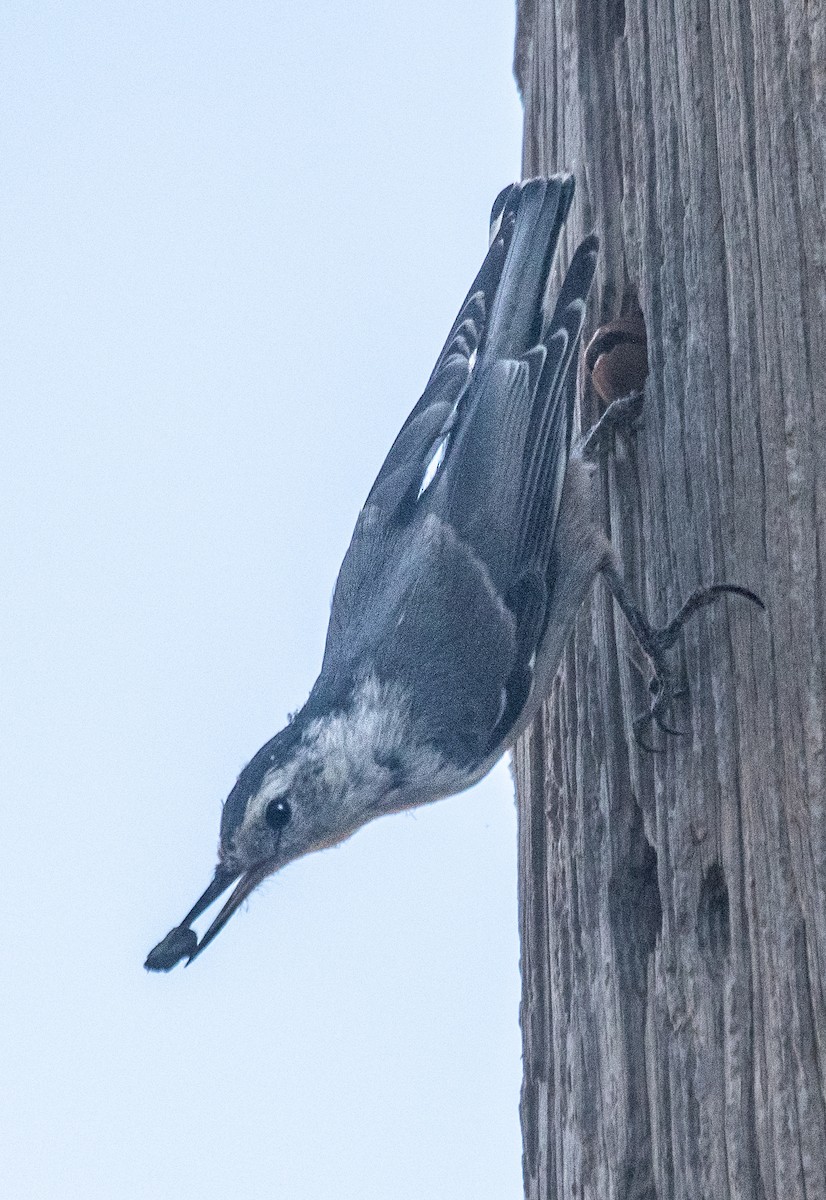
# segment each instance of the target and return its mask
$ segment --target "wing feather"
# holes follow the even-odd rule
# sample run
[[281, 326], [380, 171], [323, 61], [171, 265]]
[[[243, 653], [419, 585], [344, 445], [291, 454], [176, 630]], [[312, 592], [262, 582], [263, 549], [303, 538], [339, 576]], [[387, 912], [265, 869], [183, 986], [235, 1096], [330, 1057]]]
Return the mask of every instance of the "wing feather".
[[[453, 324], [423, 394], [400, 431], [378, 475], [361, 514], [336, 585], [319, 687], [343, 687], [366, 659], [407, 684], [412, 703], [431, 715], [437, 705], [448, 745], [466, 745], [469, 760], [505, 738], [530, 695], [534, 662], [553, 596], [553, 542], [572, 438], [575, 391], [570, 373], [579, 344], [587, 296], [595, 268], [597, 240], [591, 235], [577, 249], [552, 310], [547, 302], [548, 276], [573, 193], [573, 179], [558, 177], [509, 186], [498, 197], [491, 216], [491, 246]], [[475, 697], [473, 713], [461, 697]]]

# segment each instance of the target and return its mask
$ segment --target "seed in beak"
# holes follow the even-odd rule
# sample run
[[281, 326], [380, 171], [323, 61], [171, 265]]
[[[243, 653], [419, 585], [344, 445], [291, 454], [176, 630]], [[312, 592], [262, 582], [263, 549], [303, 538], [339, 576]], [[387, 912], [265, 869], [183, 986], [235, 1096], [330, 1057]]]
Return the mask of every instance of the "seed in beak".
[[160, 943], [150, 951], [144, 965], [148, 971], [170, 971], [181, 959], [191, 957], [197, 948], [198, 940], [196, 933], [191, 929], [183, 925], [172, 929]]

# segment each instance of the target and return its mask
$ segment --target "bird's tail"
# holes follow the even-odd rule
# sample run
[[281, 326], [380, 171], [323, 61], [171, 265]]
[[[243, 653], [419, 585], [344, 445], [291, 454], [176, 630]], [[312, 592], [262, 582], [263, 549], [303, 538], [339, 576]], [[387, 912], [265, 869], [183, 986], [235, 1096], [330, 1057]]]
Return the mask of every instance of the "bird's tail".
[[545, 179], [532, 179], [505, 189], [496, 199], [491, 216], [491, 238], [512, 224], [507, 255], [486, 325], [479, 355], [490, 363], [502, 358], [517, 359], [542, 341], [545, 295], [556, 246], [574, 194], [574, 179], [568, 175], [558, 175]]

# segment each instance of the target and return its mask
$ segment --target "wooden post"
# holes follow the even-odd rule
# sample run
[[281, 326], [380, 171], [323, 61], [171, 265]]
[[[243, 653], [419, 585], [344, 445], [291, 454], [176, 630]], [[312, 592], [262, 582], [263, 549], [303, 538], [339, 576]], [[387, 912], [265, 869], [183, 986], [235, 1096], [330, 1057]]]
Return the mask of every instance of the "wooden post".
[[[685, 736], [661, 740], [662, 753], [647, 756], [632, 743], [631, 719], [647, 706], [646, 681], [620, 616], [600, 583], [579, 621], [545, 712], [514, 753], [519, 798], [524, 1062], [523, 1110], [525, 1194], [532, 1199], [824, 1200], [826, 1196], [826, 668], [826, 254], [824, 153], [826, 33], [822, 7], [806, 0], [519, 0], [515, 67], [525, 106], [524, 175], [572, 169], [579, 184], [567, 249], [593, 227], [603, 242], [590, 329], [639, 303], [647, 326], [650, 369], [643, 430], [601, 470], [603, 521], [649, 614], [662, 624], [697, 585], [726, 580], [755, 588], [767, 603], [767, 615], [739, 600], [726, 600], [692, 620], [676, 651], [691, 693], [674, 715]], [[594, 397], [585, 391], [583, 423], [595, 415]]]

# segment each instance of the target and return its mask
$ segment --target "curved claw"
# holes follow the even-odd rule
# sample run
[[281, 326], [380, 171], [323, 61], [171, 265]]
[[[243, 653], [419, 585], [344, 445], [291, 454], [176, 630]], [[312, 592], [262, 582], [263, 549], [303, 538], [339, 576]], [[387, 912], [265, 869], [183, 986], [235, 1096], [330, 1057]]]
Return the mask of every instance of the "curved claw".
[[711, 603], [720, 595], [731, 594], [742, 596], [758, 606], [761, 610], [765, 611], [765, 604], [757, 594], [746, 588], [739, 585], [720, 583], [699, 589], [692, 594], [669, 624], [656, 632], [659, 647], [663, 650], [668, 650], [674, 645], [685, 623], [695, 612]]
[[647, 726], [656, 724], [665, 734], [675, 736], [685, 736], [685, 731], [676, 729], [666, 723], [661, 712], [667, 703], [685, 693], [688, 689], [682, 689], [677, 693], [660, 696], [648, 712], [637, 717], [633, 723], [634, 736], [637, 743], [642, 749], [649, 753], [663, 753], [643, 738], [643, 732]]
[[676, 729], [668, 725], [659, 714], [653, 714], [653, 720], [661, 730], [667, 734], [674, 736], [685, 736], [685, 731]]
[[636, 434], [639, 430], [643, 415], [644, 392], [639, 390], [614, 399], [594, 426], [581, 439], [579, 445], [581, 455], [587, 461], [594, 462], [609, 449], [618, 433]]
[[639, 747], [648, 753], [653, 754], [662, 753], [656, 747], [648, 743], [643, 736], [643, 732], [648, 725], [652, 723], [652, 715], [650, 712], [641, 715], [634, 719], [633, 726], [635, 740]]
[[684, 736], [683, 732], [674, 728], [667, 724], [664, 718], [665, 711], [673, 702], [676, 698], [677, 693], [673, 692], [669, 686], [661, 684], [657, 698], [651, 708], [651, 718], [664, 733], [676, 736]]

